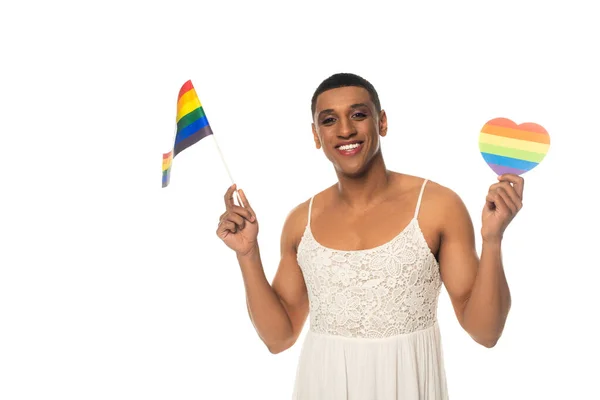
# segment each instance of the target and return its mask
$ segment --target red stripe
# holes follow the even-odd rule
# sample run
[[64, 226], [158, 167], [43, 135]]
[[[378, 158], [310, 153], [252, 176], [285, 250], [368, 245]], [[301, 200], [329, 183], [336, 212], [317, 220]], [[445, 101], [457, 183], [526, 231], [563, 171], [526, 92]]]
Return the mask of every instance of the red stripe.
[[535, 123], [523, 123], [518, 126], [518, 129], [525, 130], [531, 132], [546, 134], [548, 135], [548, 133], [545, 128]]
[[538, 133], [547, 134], [549, 133], [543, 127], [538, 124], [529, 122], [518, 125], [513, 121], [509, 119], [505, 118], [496, 118], [487, 122], [486, 125], [491, 125], [521, 130], [525, 131]]
[[186, 81], [184, 84], [181, 88], [178, 97], [178, 101], [185, 93], [194, 88], [192, 83], [191, 80]]
[[172, 152], [171, 150], [170, 152], [166, 153], [163, 154], [163, 159], [168, 159], [170, 156]]

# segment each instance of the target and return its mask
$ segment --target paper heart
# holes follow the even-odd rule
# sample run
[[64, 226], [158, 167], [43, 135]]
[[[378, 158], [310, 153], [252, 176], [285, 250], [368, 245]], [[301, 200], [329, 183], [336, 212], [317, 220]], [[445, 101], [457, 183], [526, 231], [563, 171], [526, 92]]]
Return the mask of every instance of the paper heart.
[[481, 130], [479, 138], [479, 147], [484, 160], [497, 175], [508, 173], [521, 175], [537, 166], [544, 158], [548, 152], [550, 145], [550, 137], [547, 131], [541, 126], [535, 123], [523, 123], [519, 125], [507, 118], [496, 118], [487, 122]]

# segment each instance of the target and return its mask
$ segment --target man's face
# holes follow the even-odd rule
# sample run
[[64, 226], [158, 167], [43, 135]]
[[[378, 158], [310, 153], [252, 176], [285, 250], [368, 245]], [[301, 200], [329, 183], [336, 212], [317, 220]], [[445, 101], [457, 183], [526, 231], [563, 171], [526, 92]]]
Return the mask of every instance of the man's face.
[[360, 175], [379, 150], [379, 136], [385, 136], [387, 129], [387, 123], [384, 110], [378, 114], [367, 90], [361, 87], [350, 86], [328, 90], [319, 95], [316, 102], [316, 109], [312, 126], [315, 143], [318, 149], [322, 147], [326, 156], [334, 165], [336, 171], [349, 175]]

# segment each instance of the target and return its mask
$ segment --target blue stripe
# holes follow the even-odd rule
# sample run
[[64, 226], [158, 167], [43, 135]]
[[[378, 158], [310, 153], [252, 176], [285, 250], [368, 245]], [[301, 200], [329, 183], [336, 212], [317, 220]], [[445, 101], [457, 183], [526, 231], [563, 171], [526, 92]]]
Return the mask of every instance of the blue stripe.
[[180, 131], [177, 132], [175, 143], [177, 143], [181, 141], [194, 134], [194, 133], [208, 125], [209, 125], [206, 116], [204, 116], [189, 125]]
[[170, 181], [170, 166], [168, 170], [163, 171], [162, 180], [162, 187], [167, 187]]
[[502, 156], [492, 154], [488, 153], [482, 152], [482, 155], [485, 161], [489, 164], [494, 164], [498, 165], [512, 168], [525, 171], [531, 170], [533, 168], [539, 163], [533, 162]]

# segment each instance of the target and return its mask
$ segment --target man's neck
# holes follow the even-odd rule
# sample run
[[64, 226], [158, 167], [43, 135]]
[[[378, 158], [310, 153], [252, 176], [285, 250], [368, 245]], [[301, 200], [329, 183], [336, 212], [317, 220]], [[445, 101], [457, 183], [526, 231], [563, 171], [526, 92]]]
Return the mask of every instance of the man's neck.
[[385, 196], [390, 184], [391, 176], [391, 172], [387, 170], [381, 154], [373, 160], [367, 171], [359, 177], [348, 177], [338, 172], [338, 183], [336, 187], [336, 192], [340, 201], [352, 209], [363, 210], [380, 201]]

